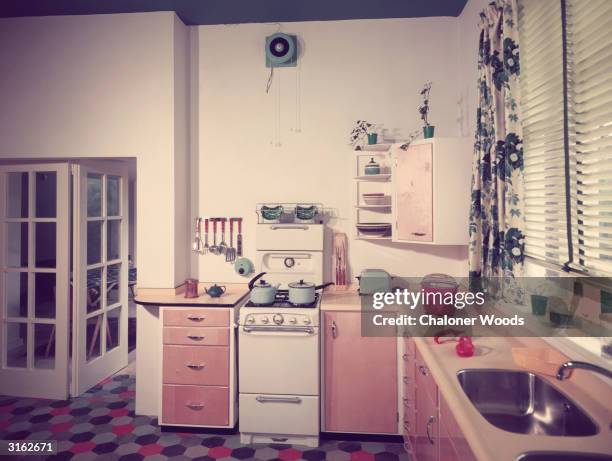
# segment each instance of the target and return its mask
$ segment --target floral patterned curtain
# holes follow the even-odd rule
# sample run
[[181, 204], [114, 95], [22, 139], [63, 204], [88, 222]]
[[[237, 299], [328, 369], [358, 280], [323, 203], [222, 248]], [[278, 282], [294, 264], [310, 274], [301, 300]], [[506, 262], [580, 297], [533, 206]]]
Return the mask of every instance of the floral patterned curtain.
[[496, 0], [481, 12], [478, 73], [478, 87], [479, 101], [473, 163], [470, 220], [469, 232], [470, 236], [469, 259], [470, 277], [473, 286], [482, 286], [483, 279], [488, 281], [513, 279], [522, 273], [524, 255], [523, 172], [522, 130], [520, 123], [519, 55], [516, 0]]

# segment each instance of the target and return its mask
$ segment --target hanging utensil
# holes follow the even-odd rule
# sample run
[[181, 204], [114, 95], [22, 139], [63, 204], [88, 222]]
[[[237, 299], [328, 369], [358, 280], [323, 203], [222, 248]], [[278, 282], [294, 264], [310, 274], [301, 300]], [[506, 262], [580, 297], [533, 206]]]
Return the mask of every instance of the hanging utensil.
[[195, 220], [195, 236], [192, 244], [192, 248], [194, 252], [198, 252], [198, 254], [201, 250], [200, 226], [200, 219], [198, 216]]
[[211, 218], [211, 220], [213, 224], [213, 245], [208, 249], [211, 253], [216, 255], [220, 253], [219, 252], [217, 245], [217, 219], [215, 218]]
[[238, 225], [237, 246], [236, 250], [237, 252], [237, 256], [242, 257], [243, 255], [243, 249], [242, 228], [242, 218], [237, 218]]
[[221, 241], [218, 246], [219, 255], [220, 254], [225, 254], [226, 251], [228, 247], [226, 242], [225, 241], [225, 226], [226, 218], [220, 218], [222, 230], [221, 235]]
[[236, 250], [233, 245], [233, 231], [234, 218], [230, 218], [229, 222], [230, 236], [230, 246], [227, 248], [226, 253], [226, 262], [234, 262], [236, 258]]
[[209, 230], [209, 221], [207, 217], [204, 221], [205, 225], [204, 230], [205, 228], [204, 235], [205, 239], [204, 242], [203, 253], [206, 254], [209, 252], [208, 234]]

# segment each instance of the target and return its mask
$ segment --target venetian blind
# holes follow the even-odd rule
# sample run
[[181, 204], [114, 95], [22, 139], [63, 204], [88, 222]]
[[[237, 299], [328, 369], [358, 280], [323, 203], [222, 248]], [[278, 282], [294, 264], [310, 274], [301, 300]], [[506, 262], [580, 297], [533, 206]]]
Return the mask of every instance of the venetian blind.
[[567, 24], [568, 91], [571, 150], [572, 226], [574, 252], [573, 263], [577, 268], [596, 275], [612, 275], [612, 2], [608, 0], [566, 0]]
[[524, 0], [519, 3], [519, 29], [521, 72], [520, 76], [523, 135], [525, 198], [525, 251], [527, 255], [562, 266], [568, 259], [564, 134], [564, 98], [562, 24], [559, 0]]

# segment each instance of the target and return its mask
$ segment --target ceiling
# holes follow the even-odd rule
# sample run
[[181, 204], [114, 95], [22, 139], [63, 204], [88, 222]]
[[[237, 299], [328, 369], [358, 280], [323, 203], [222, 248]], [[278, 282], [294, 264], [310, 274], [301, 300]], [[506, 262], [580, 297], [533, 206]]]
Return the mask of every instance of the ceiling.
[[175, 11], [186, 25], [203, 25], [237, 23], [288, 22], [301, 21], [364, 19], [424, 17], [439, 16], [459, 16], [467, 0], [230, 0], [0, 0], [0, 17], [102, 14], [136, 12], [167, 11]]

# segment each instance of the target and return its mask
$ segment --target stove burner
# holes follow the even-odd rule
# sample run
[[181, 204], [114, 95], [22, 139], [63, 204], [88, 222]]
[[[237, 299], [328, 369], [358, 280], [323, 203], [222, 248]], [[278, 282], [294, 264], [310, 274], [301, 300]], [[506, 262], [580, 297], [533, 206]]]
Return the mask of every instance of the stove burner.
[[277, 290], [274, 302], [267, 304], [260, 304], [254, 303], [249, 300], [245, 305], [245, 307], [264, 307], [287, 308], [315, 308], [318, 304], [319, 297], [319, 293], [316, 293], [314, 302], [307, 304], [295, 304], [288, 301], [289, 295], [288, 290]]

